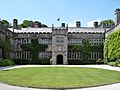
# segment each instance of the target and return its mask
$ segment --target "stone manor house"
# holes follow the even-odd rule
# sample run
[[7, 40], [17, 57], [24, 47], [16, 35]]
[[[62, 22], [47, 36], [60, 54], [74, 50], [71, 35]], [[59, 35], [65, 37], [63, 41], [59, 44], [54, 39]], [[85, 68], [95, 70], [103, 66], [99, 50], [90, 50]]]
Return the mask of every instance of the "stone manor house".
[[[76, 27], [70, 27], [64, 23], [62, 23], [61, 27], [54, 27], [54, 25], [51, 27], [38, 28], [37, 26], [34, 28], [31, 27], [18, 29], [17, 26], [17, 19], [14, 19], [13, 22], [14, 28], [9, 28], [9, 29], [2, 26], [2, 24], [0, 24], [0, 40], [1, 40], [5, 41], [6, 37], [6, 36], [10, 38], [11, 46], [12, 46], [12, 50], [9, 54], [9, 57], [13, 59], [26, 59], [31, 57], [31, 52], [29, 51], [23, 51], [21, 47], [22, 44], [26, 44], [31, 43], [31, 38], [37, 37], [39, 42], [39, 43], [48, 45], [48, 48], [43, 52], [39, 52], [39, 58], [51, 58], [52, 60], [52, 64], [68, 64], [68, 60], [76, 60], [81, 59], [81, 52], [69, 52], [68, 49], [68, 45], [71, 45], [82, 44], [82, 40], [86, 38], [89, 40], [90, 45], [94, 45], [95, 46], [100, 45], [104, 45], [105, 39], [106, 36], [117, 29], [120, 28], [120, 9], [116, 9], [115, 11], [116, 21], [115, 19], [116, 24], [114, 26], [110, 25], [106, 25], [106, 27], [98, 27], [98, 22], [94, 22], [94, 27], [81, 27], [81, 23], [80, 21], [76, 21]], [[103, 52], [99, 51], [92, 51], [94, 52], [90, 52], [90, 56], [89, 58], [90, 60], [94, 60], [103, 59]], [[0, 57], [2, 57], [2, 48], [0, 48]]]

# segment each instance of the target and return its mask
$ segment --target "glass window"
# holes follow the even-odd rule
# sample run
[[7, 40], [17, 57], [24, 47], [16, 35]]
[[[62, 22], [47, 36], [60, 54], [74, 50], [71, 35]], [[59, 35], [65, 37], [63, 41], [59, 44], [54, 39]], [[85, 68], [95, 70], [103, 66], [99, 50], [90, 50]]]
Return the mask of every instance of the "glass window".
[[64, 41], [64, 38], [62, 37], [56, 37], [56, 42], [61, 43], [65, 42]]
[[56, 42], [59, 42], [59, 37], [56, 37]]
[[60, 42], [64, 42], [64, 38], [62, 37], [60, 37]]

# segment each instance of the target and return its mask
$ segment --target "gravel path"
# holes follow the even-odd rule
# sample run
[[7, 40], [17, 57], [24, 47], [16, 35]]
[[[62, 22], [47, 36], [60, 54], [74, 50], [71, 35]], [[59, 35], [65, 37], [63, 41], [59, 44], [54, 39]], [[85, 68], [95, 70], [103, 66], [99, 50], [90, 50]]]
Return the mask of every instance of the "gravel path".
[[[84, 67], [99, 68], [106, 69], [120, 71], [120, 68], [118, 67], [114, 67], [106, 65], [18, 65], [16, 66], [12, 66], [4, 67], [0, 67], [0, 70], [7, 70], [15, 68], [19, 68], [32, 67], [52, 67], [50, 66], [55, 67], [57, 66], [58, 68], [59, 66], [62, 67], [60, 66], [65, 67]], [[120, 83], [116, 83], [118, 84], [104, 85], [106, 86], [92, 87], [88, 88], [76, 89], [66, 89], [69, 90], [120, 90]], [[49, 90], [47, 89], [37, 89], [33, 88], [23, 87], [13, 86], [1, 83], [0, 84], [0, 90]], [[53, 89], [48, 89], [51, 90]]]

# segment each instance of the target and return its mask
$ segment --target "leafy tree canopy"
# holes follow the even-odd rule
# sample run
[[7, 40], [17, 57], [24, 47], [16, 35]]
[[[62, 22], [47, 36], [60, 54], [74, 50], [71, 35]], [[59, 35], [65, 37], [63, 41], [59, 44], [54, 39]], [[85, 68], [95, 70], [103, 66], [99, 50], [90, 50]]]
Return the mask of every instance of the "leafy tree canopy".
[[[31, 27], [39, 27], [37, 28], [44, 27], [49, 27], [47, 25], [40, 23], [42, 22], [29, 20], [25, 20], [20, 24], [18, 24], [18, 28], [22, 28]], [[2, 20], [1, 22], [4, 27], [8, 28], [12, 28], [13, 27], [11, 23], [10, 23], [6, 20]]]
[[8, 28], [9, 26], [9, 22], [6, 20], [2, 20], [1, 22], [4, 27]]
[[18, 25], [19, 29], [20, 28], [33, 27], [40, 27], [38, 28], [42, 27], [46, 27], [48, 26], [44, 24], [40, 24], [42, 23], [38, 21], [24, 20], [22, 24]]
[[102, 20], [99, 25], [101, 27], [110, 27], [115, 25], [115, 22], [113, 20], [109, 19], [107, 20]]

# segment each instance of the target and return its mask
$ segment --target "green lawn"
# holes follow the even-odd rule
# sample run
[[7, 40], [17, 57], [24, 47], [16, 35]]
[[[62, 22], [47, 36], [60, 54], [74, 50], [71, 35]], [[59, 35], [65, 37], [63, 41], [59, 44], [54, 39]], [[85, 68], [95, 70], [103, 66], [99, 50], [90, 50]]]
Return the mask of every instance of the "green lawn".
[[84, 87], [100, 85], [108, 84], [113, 83], [120, 82], [120, 72], [108, 70], [100, 69], [89, 68], [71, 67], [36, 67], [32, 68], [24, 68], [14, 69], [7, 71], [0, 71], [0, 82], [9, 84], [13, 85], [29, 87], [46, 88], [69, 88], [80, 87]]
[[120, 64], [117, 65], [120, 67]]

